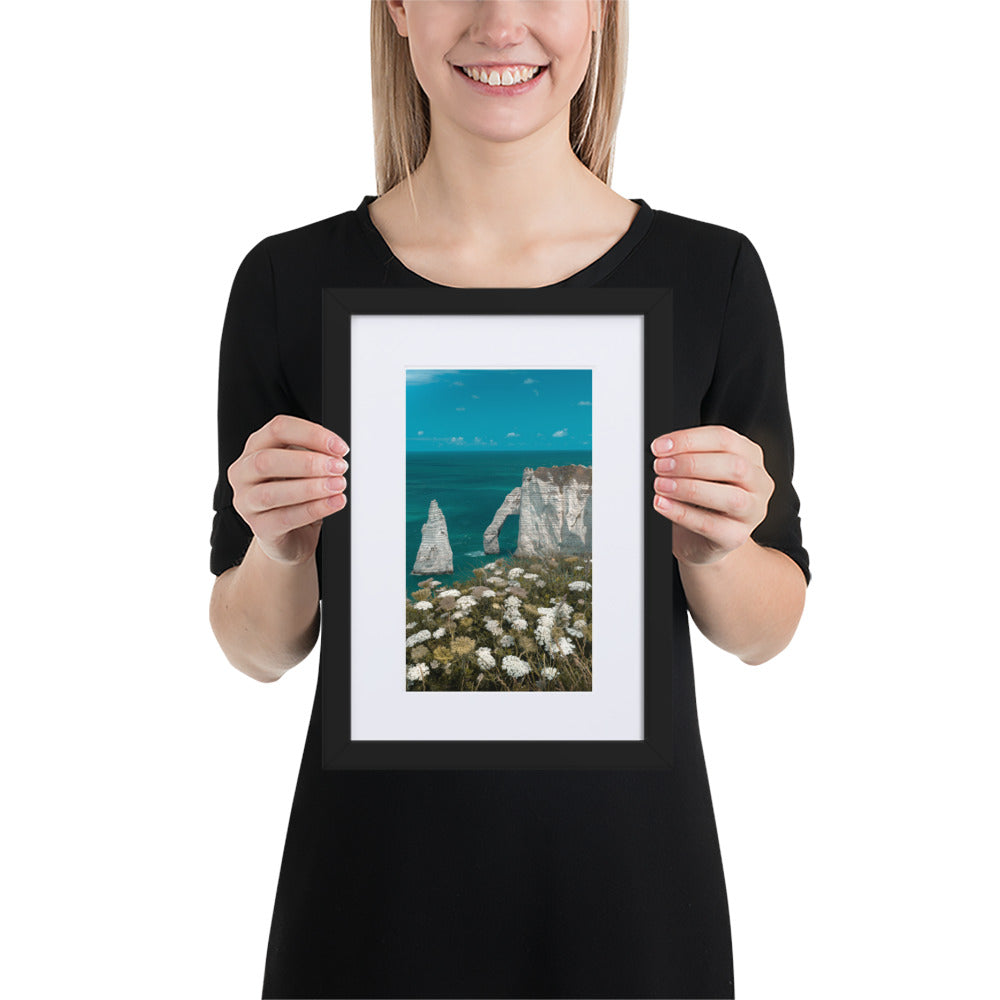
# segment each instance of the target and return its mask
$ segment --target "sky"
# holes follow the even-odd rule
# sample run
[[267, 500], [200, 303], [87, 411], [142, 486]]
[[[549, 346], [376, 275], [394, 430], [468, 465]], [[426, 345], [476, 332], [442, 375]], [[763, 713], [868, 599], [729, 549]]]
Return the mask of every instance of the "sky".
[[406, 370], [407, 451], [508, 450], [565, 450], [590, 449], [592, 445], [591, 397], [592, 369], [527, 369], [493, 368], [447, 370], [411, 368]]

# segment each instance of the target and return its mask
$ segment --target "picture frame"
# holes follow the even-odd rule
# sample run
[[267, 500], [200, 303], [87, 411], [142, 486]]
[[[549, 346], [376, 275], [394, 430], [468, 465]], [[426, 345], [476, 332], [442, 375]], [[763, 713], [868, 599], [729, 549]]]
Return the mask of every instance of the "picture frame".
[[[325, 770], [672, 768], [673, 611], [672, 524], [654, 510], [652, 439], [673, 429], [673, 294], [670, 288], [581, 288], [565, 285], [536, 288], [324, 288], [322, 294], [322, 423], [349, 443], [346, 506], [322, 522], [319, 557], [323, 592], [320, 647], [321, 765]], [[503, 500], [479, 541], [485, 510]], [[518, 515], [517, 547], [503, 525]], [[404, 570], [404, 593], [395, 590]]]

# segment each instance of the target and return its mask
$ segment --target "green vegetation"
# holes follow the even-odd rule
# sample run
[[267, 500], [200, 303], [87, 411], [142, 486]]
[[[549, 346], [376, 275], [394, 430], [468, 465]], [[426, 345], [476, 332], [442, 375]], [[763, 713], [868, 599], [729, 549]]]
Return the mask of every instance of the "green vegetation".
[[546, 557], [500, 558], [475, 569], [472, 578], [446, 588], [431, 578], [422, 580], [406, 601], [406, 686], [410, 691], [592, 691], [592, 566], [590, 554]]

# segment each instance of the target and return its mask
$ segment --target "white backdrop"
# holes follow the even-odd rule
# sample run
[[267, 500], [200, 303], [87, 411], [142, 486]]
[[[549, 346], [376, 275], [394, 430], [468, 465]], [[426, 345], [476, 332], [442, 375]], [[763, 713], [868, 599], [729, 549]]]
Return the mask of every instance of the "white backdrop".
[[[353, 208], [374, 189], [366, 2], [268, 4], [179, 0], [166, 6], [113, 3], [22, 5], [6, 19], [1, 327], [5, 343], [3, 549], [6, 574], [2, 717], [6, 848], [2, 862], [5, 986], [10, 996], [259, 997], [271, 905], [318, 664], [317, 652], [273, 686], [254, 682], [228, 665], [208, 626], [218, 340], [231, 282], [240, 259], [260, 238]], [[933, 4], [850, 0], [839, 3], [632, 0], [631, 61], [612, 186], [628, 198], [746, 232], [762, 256], [782, 319], [804, 533], [815, 575], [797, 637], [775, 660], [753, 668], [708, 644], [692, 625], [701, 725], [730, 892], [737, 996], [743, 999], [984, 995], [994, 983], [997, 890], [995, 574], [995, 397], [997, 224], [996, 84], [984, 3]]]

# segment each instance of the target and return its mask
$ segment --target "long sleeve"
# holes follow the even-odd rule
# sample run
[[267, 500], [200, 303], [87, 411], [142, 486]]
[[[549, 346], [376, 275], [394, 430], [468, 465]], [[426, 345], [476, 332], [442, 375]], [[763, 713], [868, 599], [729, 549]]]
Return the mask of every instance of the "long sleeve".
[[232, 287], [223, 325], [219, 358], [218, 389], [218, 477], [214, 494], [214, 518], [211, 533], [210, 567], [215, 576], [241, 562], [252, 539], [252, 530], [232, 506], [233, 494], [227, 475], [229, 466], [241, 455], [249, 435], [278, 413], [294, 412], [279, 357], [276, 324], [276, 302], [273, 270], [265, 239], [250, 250], [237, 270]]
[[794, 446], [787, 396], [782, 337], [772, 293], [760, 257], [751, 242], [742, 234], [734, 264], [713, 379], [702, 401], [701, 423], [726, 425], [761, 445], [765, 468], [776, 484], [765, 519], [750, 535], [758, 544], [783, 551], [800, 566], [808, 584], [811, 578], [809, 555], [802, 542], [799, 498], [793, 486]]

